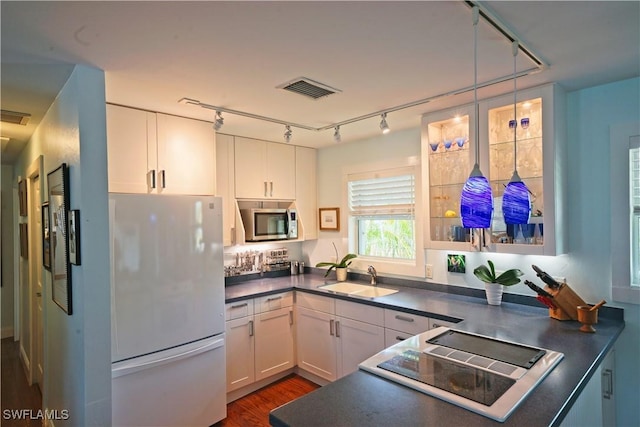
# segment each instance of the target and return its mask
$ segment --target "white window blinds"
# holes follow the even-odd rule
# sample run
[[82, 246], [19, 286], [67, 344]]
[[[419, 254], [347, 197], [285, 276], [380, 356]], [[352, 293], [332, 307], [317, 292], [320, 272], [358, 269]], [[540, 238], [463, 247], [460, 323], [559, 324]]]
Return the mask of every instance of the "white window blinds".
[[359, 216], [382, 215], [413, 215], [415, 203], [415, 174], [413, 168], [404, 168], [397, 170], [364, 174], [348, 175], [349, 208], [351, 215]]

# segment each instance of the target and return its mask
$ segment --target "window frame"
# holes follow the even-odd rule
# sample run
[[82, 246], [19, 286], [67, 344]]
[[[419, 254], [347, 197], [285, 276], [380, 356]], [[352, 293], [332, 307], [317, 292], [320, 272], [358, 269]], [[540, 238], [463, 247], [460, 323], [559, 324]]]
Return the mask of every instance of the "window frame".
[[411, 260], [374, 257], [359, 255], [353, 262], [352, 267], [366, 272], [368, 265], [373, 265], [378, 272], [391, 276], [425, 277], [424, 262], [423, 227], [422, 213], [423, 209], [422, 202], [422, 178], [420, 161], [417, 156], [388, 162], [379, 162], [363, 165], [357, 165], [347, 168], [343, 171], [343, 204], [346, 208], [345, 213], [347, 220], [347, 235], [349, 252], [357, 253], [357, 233], [356, 217], [352, 215], [349, 206], [349, 177], [355, 175], [375, 177], [375, 173], [385, 173], [392, 170], [404, 170], [414, 175], [415, 183], [414, 228], [415, 250], [415, 259]]
[[630, 194], [629, 152], [632, 145], [640, 141], [640, 121], [626, 124], [612, 125], [610, 131], [610, 197], [611, 221], [610, 226], [611, 234], [611, 259], [612, 297], [614, 301], [636, 304], [640, 304], [640, 287], [631, 285], [631, 239]]

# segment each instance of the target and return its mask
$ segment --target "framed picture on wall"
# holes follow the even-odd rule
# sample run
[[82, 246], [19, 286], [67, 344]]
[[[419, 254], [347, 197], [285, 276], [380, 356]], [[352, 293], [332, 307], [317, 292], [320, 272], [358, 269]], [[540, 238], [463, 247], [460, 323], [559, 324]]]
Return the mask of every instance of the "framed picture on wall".
[[325, 231], [340, 231], [340, 211], [338, 207], [334, 207], [332, 208], [319, 208], [319, 215], [320, 221], [319, 226], [320, 230]]
[[50, 203], [46, 202], [42, 204], [42, 248], [43, 265], [47, 270], [51, 271], [51, 263], [50, 240], [50, 227], [49, 223], [50, 219], [49, 214], [49, 204]]
[[28, 259], [28, 227], [27, 223], [20, 223], [19, 226], [20, 251], [20, 256], [25, 259]]
[[67, 218], [69, 203], [69, 172], [67, 166], [64, 162], [62, 165], [48, 174], [48, 194], [50, 219], [49, 223], [50, 229], [50, 251], [52, 279], [52, 300], [68, 314], [72, 315], [72, 302], [71, 269], [69, 261], [69, 238]]
[[22, 179], [18, 185], [19, 207], [19, 216], [27, 216], [27, 179]]

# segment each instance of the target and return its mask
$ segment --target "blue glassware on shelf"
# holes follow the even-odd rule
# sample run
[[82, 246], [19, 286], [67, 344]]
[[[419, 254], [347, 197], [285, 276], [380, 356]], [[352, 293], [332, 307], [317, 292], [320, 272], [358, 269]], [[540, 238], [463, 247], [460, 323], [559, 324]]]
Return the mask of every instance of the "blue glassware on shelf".
[[529, 118], [525, 117], [526, 118], [522, 118], [520, 123], [521, 123], [522, 130], [523, 129], [527, 129], [529, 126]]
[[463, 147], [466, 140], [464, 137], [457, 137], [455, 140], [456, 144], [461, 148]]
[[517, 127], [517, 120], [510, 120], [509, 123], [509, 129], [513, 130], [514, 129]]
[[448, 150], [450, 149], [453, 143], [453, 140], [445, 140], [444, 143], [445, 149]]
[[430, 146], [433, 152], [434, 152], [438, 149], [439, 143], [440, 142], [435, 142], [437, 143], [429, 143]]

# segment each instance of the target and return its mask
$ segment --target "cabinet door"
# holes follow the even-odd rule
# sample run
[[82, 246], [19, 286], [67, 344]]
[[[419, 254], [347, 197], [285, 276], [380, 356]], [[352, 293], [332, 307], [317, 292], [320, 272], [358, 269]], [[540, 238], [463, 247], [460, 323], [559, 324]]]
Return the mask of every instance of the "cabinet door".
[[156, 114], [137, 109], [106, 104], [108, 171], [108, 192], [146, 194], [151, 190], [148, 186], [147, 179], [149, 171], [156, 169]]
[[221, 134], [216, 134], [216, 195], [223, 197], [223, 242], [224, 246], [229, 246], [235, 244], [235, 197], [234, 190], [235, 186], [234, 151], [234, 137], [229, 135]]
[[[564, 148], [566, 140], [563, 128], [564, 97], [562, 91], [553, 84], [518, 92], [515, 121], [515, 136], [513, 127], [514, 115], [513, 95], [490, 99], [480, 104], [481, 130], [488, 152], [489, 166], [488, 177], [492, 186], [494, 201], [494, 212], [491, 232], [492, 250], [498, 252], [539, 255], [556, 255], [566, 252], [566, 237], [562, 232], [567, 221], [562, 217], [562, 183], [566, 152]], [[502, 196], [514, 170], [514, 165], [530, 193], [531, 215], [527, 225], [506, 228], [502, 212]]]
[[341, 317], [337, 317], [335, 332], [338, 343], [338, 377], [342, 377], [358, 370], [358, 365], [362, 362], [385, 348], [384, 328], [383, 327]]
[[235, 198], [252, 198], [263, 199], [267, 197], [268, 193], [268, 186], [266, 165], [267, 153], [267, 143], [264, 141], [239, 137], [235, 137], [235, 155], [234, 159], [235, 173]]
[[337, 379], [336, 339], [335, 338], [335, 320], [334, 316], [327, 313], [321, 312], [300, 307], [296, 308], [298, 367], [329, 381], [333, 381]]
[[157, 137], [158, 151], [158, 184], [159, 192], [170, 194], [215, 195], [216, 179], [215, 170], [216, 161], [215, 144], [215, 133], [210, 123], [203, 121], [162, 114], [157, 114], [158, 133]]
[[[425, 115], [422, 119], [422, 141], [421, 148], [423, 167], [423, 184], [423, 197], [428, 203], [428, 213], [424, 230], [424, 239], [426, 247], [436, 249], [447, 249], [470, 250], [471, 246], [462, 227], [460, 212], [460, 199], [463, 186], [472, 170], [475, 154], [475, 114], [472, 105]], [[487, 172], [483, 169], [485, 176]]]
[[318, 226], [317, 219], [317, 192], [316, 169], [316, 150], [311, 148], [301, 147], [295, 147], [296, 157], [295, 165], [296, 169], [296, 175], [295, 179], [296, 183], [296, 206], [299, 216], [299, 228], [302, 227], [302, 232], [299, 231], [299, 238], [306, 240], [317, 239]]
[[254, 355], [254, 323], [253, 316], [249, 316], [226, 322], [226, 347], [227, 393], [255, 382]]
[[267, 166], [268, 198], [279, 199], [294, 200], [296, 195], [295, 156], [295, 147], [283, 144], [273, 143], [267, 143]]
[[293, 311], [293, 307], [286, 307], [280, 309], [266, 312], [255, 316], [255, 358], [256, 380], [258, 381], [293, 367], [295, 365], [294, 356], [294, 344]]

